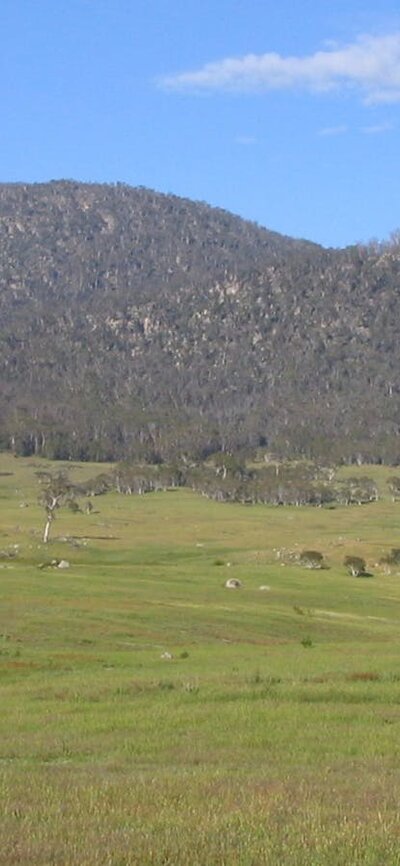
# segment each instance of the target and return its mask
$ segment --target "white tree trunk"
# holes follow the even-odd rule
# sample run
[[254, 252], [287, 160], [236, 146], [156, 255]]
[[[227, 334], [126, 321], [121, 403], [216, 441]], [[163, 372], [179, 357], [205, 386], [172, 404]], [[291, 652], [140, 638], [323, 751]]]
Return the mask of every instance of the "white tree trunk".
[[43, 542], [46, 543], [48, 542], [49, 538], [50, 529], [52, 520], [49, 518], [46, 523], [43, 536]]

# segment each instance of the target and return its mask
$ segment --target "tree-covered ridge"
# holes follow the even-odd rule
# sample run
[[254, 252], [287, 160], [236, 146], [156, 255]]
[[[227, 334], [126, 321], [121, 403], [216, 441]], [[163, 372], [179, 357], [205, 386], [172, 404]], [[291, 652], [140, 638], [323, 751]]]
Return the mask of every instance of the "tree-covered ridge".
[[206, 205], [138, 188], [56, 182], [48, 184], [0, 186], [0, 299], [1, 445], [25, 453], [35, 452], [57, 457], [165, 460], [262, 445], [280, 453], [391, 461], [399, 460], [399, 352], [397, 336], [399, 317], [400, 247], [396, 239], [386, 245], [357, 246], [340, 251], [286, 238]]

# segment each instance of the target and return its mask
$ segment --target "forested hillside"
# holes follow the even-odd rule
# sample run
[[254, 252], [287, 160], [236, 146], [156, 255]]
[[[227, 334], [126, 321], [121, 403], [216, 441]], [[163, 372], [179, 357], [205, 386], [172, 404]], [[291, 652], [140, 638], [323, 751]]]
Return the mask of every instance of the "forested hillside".
[[400, 242], [327, 250], [308, 242], [289, 239], [204, 204], [121, 185], [90, 185], [64, 181], [45, 184], [0, 185], [0, 408], [1, 412], [0, 447], [66, 459], [134, 459], [156, 461], [205, 456], [214, 451], [261, 447], [285, 455], [304, 455], [336, 460], [400, 460], [399, 409]]

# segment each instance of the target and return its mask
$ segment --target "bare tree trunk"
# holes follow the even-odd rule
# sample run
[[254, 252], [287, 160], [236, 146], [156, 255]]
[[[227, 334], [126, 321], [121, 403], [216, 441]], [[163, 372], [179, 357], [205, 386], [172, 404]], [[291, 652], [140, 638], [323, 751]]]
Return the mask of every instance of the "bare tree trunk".
[[50, 530], [51, 525], [52, 521], [52, 517], [50, 516], [49, 515], [45, 526], [43, 537], [43, 543], [48, 543]]

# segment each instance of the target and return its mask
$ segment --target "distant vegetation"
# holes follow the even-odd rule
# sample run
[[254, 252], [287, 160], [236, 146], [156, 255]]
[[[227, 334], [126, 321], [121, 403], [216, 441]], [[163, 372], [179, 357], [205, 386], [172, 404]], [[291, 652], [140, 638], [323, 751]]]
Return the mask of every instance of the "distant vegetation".
[[400, 246], [398, 235], [386, 244], [357, 245], [343, 250], [327, 250], [310, 243], [286, 238], [204, 204], [124, 186], [90, 185], [64, 181], [47, 184], [0, 185], [0, 446], [20, 455], [37, 454], [59, 459], [118, 460], [129, 458], [145, 463], [197, 462], [219, 453], [251, 452], [260, 448], [279, 456], [317, 458], [325, 462], [383, 462], [393, 464], [400, 462], [399, 308]]
[[[363, 475], [347, 478], [339, 477], [335, 469], [310, 462], [284, 462], [271, 465], [250, 465], [244, 461], [239, 463], [237, 459], [227, 459], [221, 472], [220, 455], [215, 460], [211, 459], [205, 463], [148, 465], [125, 462], [117, 464], [107, 472], [102, 472], [82, 484], [71, 487], [62, 473], [49, 478], [57, 491], [61, 480], [61, 496], [71, 508], [71, 496], [96, 496], [113, 490], [123, 495], [142, 494], [182, 487], [188, 488], [218, 502], [237, 502], [250, 505], [259, 503], [278, 506], [291, 505], [300, 506], [305, 505], [334, 507], [334, 505], [363, 505], [376, 501], [379, 497], [377, 484], [373, 478]], [[38, 472], [41, 482], [46, 482], [44, 504], [47, 508], [49, 473]], [[50, 484], [50, 500], [55, 498]]]
[[[322, 508], [334, 509], [338, 506], [363, 506], [377, 501], [382, 495], [375, 478], [362, 475], [360, 469], [355, 477], [348, 477], [339, 471], [310, 462], [284, 462], [269, 466], [233, 462], [231, 468], [221, 473], [217, 462], [210, 462], [179, 466], [171, 464], [148, 465], [123, 462], [87, 478], [84, 482], [72, 481], [66, 463], [58, 472], [52, 472], [38, 464], [37, 476], [40, 493], [38, 501], [44, 510], [48, 535], [59, 508], [67, 507], [74, 512], [92, 513], [93, 498], [111, 492], [129, 496], [186, 488], [216, 502], [252, 505], [259, 504], [277, 506], [311, 506]], [[309, 567], [325, 567], [320, 554], [313, 549], [303, 551]], [[391, 562], [400, 561], [400, 550], [393, 548]], [[391, 490], [391, 481], [389, 477], [387, 486]]]

